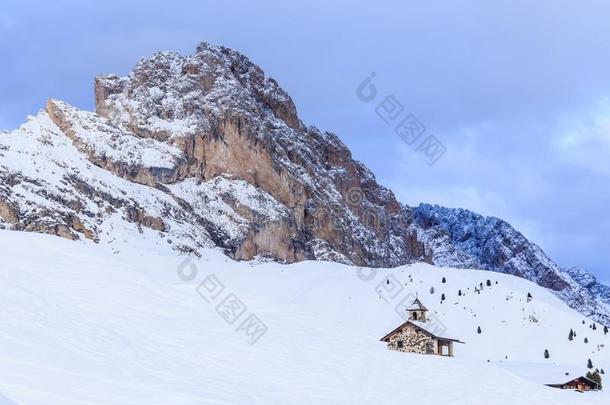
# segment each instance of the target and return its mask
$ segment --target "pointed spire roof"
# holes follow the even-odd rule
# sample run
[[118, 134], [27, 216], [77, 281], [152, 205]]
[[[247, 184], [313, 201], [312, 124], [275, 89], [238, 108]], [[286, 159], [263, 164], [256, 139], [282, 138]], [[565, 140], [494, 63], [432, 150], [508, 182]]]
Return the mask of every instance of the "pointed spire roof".
[[428, 311], [428, 310], [421, 302], [417, 297], [414, 301], [407, 309], [409, 311], [417, 310]]

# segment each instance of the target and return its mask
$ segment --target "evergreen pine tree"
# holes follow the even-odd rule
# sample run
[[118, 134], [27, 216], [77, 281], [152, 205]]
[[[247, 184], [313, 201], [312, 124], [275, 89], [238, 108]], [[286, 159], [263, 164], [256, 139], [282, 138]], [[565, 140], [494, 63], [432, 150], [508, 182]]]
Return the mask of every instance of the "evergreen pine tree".
[[481, 334], [482, 332], [481, 328], [482, 327], [478, 326], [477, 331], [478, 334]]
[[593, 368], [593, 364], [591, 359], [588, 359], [587, 366], [587, 368], [591, 369]]
[[434, 294], [435, 290], [433, 286], [430, 288], [430, 294]]
[[442, 283], [446, 283], [446, 279], [444, 276], [442, 279]]
[[445, 300], [445, 296], [444, 292], [441, 296], [441, 301], [444, 301]]
[[586, 336], [584, 339], [584, 343], [588, 343], [588, 339]]
[[544, 354], [544, 358], [547, 359], [550, 357], [548, 350], [549, 349], [545, 349]]
[[574, 337], [574, 333], [572, 329], [571, 328], [568, 339], [571, 341], [572, 341]]
[[462, 296], [462, 293], [461, 288], [458, 292], [458, 296]]
[[604, 326], [604, 334], [607, 334], [608, 332], [608, 327], [606, 326]]
[[585, 377], [589, 379], [598, 383], [599, 384], [599, 388], [601, 389], [602, 383], [602, 381], [600, 373], [596, 370], [595, 372], [590, 372], [590, 371], [586, 373]]
[[592, 328], [594, 330], [598, 329], [597, 328], [595, 323], [593, 323]]
[[489, 288], [492, 284], [491, 283], [491, 280], [487, 280], [486, 284]]
[[527, 297], [528, 301], [532, 300], [533, 297], [532, 296], [530, 292], [528, 292]]
[[597, 372], [593, 374], [593, 378], [592, 379], [597, 382], [598, 382], [599, 386], [599, 389], [602, 389], [602, 378], [600, 374], [600, 373]]

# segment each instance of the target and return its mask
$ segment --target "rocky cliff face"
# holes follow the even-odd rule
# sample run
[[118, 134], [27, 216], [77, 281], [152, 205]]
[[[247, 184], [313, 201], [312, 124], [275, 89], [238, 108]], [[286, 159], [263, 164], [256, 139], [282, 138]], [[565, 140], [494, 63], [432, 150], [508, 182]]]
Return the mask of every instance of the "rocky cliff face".
[[[232, 50], [201, 43], [192, 56], [161, 52], [140, 61], [128, 76], [105, 75], [95, 78], [96, 113], [81, 111], [65, 103], [50, 99], [43, 110], [15, 131], [0, 136], [0, 227], [49, 233], [72, 239], [86, 238], [103, 244], [144, 243], [194, 254], [206, 247], [219, 247], [236, 260], [264, 257], [286, 262], [309, 259], [338, 261], [362, 266], [389, 267], [421, 260], [456, 267], [475, 267], [521, 275], [555, 291], [571, 305], [596, 316], [610, 313], [596, 297], [602, 291], [580, 285], [569, 272], [562, 271], [535, 246], [503, 221], [481, 217], [464, 210], [449, 210], [424, 205], [413, 209], [398, 202], [391, 191], [378, 184], [370, 170], [353, 159], [347, 147], [334, 135], [302, 124], [292, 100], [278, 84], [244, 56]], [[575, 295], [587, 293], [580, 303]]]
[[[372, 174], [361, 164], [353, 160], [349, 151], [335, 135], [304, 126], [297, 116], [295, 105], [286, 92], [271, 78], [266, 78], [263, 71], [241, 54], [225, 48], [201, 44], [194, 55], [185, 57], [174, 53], [161, 53], [141, 61], [128, 77], [104, 76], [95, 79], [96, 112], [118, 127], [124, 127], [141, 138], [158, 140], [179, 148], [186, 159], [179, 175], [171, 179], [158, 179], [165, 184], [181, 182], [186, 178], [210, 181], [220, 176], [244, 181], [269, 195], [286, 210], [284, 218], [269, 230], [259, 225], [266, 224], [266, 218], [256, 218], [250, 213], [242, 213], [252, 228], [240, 239], [226, 243], [227, 237], [216, 241], [238, 259], [249, 259], [262, 253], [284, 261], [311, 259], [332, 259], [360, 265], [391, 266], [425, 257], [424, 249], [407, 230], [410, 210], [398, 203], [391, 192], [377, 184]], [[193, 196], [187, 190], [180, 197], [194, 205]], [[364, 215], [376, 220], [365, 221]], [[224, 200], [239, 200], [228, 196]]]

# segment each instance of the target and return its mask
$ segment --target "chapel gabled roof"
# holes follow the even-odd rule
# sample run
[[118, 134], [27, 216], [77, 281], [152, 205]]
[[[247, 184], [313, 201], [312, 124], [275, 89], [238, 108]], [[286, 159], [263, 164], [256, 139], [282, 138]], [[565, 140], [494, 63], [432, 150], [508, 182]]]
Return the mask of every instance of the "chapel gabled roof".
[[397, 333], [402, 329], [408, 325], [411, 325], [429, 335], [434, 338], [442, 340], [452, 341], [458, 343], [465, 343], [458, 339], [441, 336], [439, 336], [437, 331], [433, 330], [430, 325], [425, 323], [411, 320], [408, 320], [390, 332], [379, 340], [387, 342], [391, 337]]

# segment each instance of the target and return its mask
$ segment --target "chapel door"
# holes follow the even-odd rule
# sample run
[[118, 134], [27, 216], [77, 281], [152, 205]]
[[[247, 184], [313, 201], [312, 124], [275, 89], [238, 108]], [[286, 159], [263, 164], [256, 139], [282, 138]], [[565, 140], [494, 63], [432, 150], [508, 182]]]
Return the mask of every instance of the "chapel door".
[[430, 341], [426, 343], [426, 354], [434, 354], [434, 343], [431, 341]]

